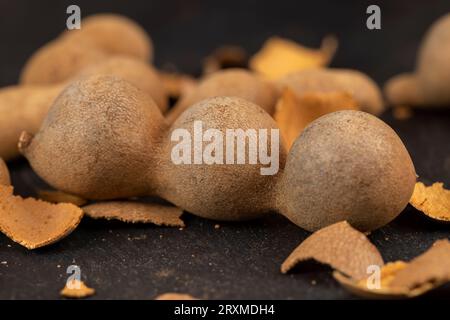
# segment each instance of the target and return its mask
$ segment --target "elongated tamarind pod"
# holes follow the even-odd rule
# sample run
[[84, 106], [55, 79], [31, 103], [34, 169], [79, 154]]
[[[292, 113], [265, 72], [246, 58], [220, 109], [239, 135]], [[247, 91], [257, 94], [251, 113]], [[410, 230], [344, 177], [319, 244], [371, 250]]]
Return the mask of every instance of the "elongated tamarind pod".
[[[23, 132], [19, 146], [35, 171], [48, 183], [58, 189], [90, 199], [109, 199], [148, 195], [161, 197], [201, 217], [220, 220], [243, 220], [259, 217], [270, 211], [278, 211], [299, 226], [311, 231], [345, 219], [359, 229], [370, 230], [380, 227], [395, 218], [407, 204], [412, 194], [416, 178], [414, 167], [407, 151], [400, 139], [388, 125], [368, 113], [357, 111], [340, 111], [323, 116], [310, 124], [296, 141], [287, 156], [273, 119], [263, 110], [253, 103], [237, 97], [217, 97], [204, 100], [189, 108], [171, 125], [167, 124], [153, 101], [132, 85], [120, 78], [108, 76], [93, 76], [73, 83], [57, 98], [39, 132], [34, 136]], [[238, 132], [243, 134], [247, 144], [240, 148], [234, 136]]]

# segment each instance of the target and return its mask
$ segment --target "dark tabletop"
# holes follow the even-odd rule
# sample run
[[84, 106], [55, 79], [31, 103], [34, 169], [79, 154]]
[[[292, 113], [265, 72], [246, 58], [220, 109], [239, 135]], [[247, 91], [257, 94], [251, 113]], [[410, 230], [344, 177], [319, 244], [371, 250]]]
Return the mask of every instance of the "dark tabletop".
[[[335, 282], [326, 268], [301, 270], [284, 276], [278, 270], [289, 253], [309, 234], [276, 214], [264, 219], [243, 223], [220, 223], [220, 228], [215, 228], [216, 223], [186, 214], [182, 217], [188, 226], [183, 230], [145, 225], [132, 225], [116, 222], [94, 221], [86, 218], [72, 234], [60, 242], [45, 248], [29, 251], [0, 234], [0, 262], [0, 288], [0, 299], [59, 299], [59, 290], [65, 285], [67, 265], [80, 265], [83, 279], [98, 292], [92, 299], [150, 299], [161, 293], [179, 291], [202, 298], [259, 299], [315, 299], [354, 298]], [[320, 1], [194, 1], [77, 1], [83, 16], [98, 12], [118, 12], [137, 20], [152, 35], [156, 50], [156, 65], [161, 68], [170, 68], [197, 75], [201, 73], [201, 60], [218, 46], [225, 44], [240, 45], [251, 54], [257, 50], [268, 36], [278, 35], [290, 38], [311, 46], [318, 46], [323, 35], [334, 33], [340, 39], [340, 47], [331, 66], [354, 68], [367, 73], [381, 85], [392, 75], [412, 69], [420, 40], [427, 28], [436, 18], [450, 11], [450, 1]], [[66, 8], [73, 1], [12, 1], [0, 0], [0, 86], [16, 84], [22, 65], [33, 51], [57, 35], [65, 26]], [[409, 120], [395, 120], [389, 110], [381, 117], [397, 131], [409, 150], [421, 180], [427, 183], [441, 180], [450, 188], [450, 109], [416, 111]], [[372, 233], [369, 237], [381, 252], [385, 261], [408, 260], [423, 252], [437, 239], [450, 238], [449, 226], [430, 221], [409, 205], [398, 218], [388, 225]], [[12, 180], [18, 194], [29, 196], [46, 186], [32, 171], [22, 158], [8, 164], [12, 172]], [[374, 3], [379, 4], [382, 11], [382, 30], [370, 31], [365, 27], [366, 7]], [[431, 293], [426, 297], [450, 297], [450, 287], [446, 286]]]

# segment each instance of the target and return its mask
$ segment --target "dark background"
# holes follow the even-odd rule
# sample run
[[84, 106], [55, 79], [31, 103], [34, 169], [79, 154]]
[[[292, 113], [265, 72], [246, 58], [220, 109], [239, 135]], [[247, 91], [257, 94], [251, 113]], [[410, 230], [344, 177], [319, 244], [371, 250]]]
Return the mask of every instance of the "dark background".
[[[98, 292], [93, 299], [150, 299], [160, 293], [176, 291], [212, 299], [308, 299], [355, 298], [337, 285], [327, 269], [301, 270], [289, 275], [280, 275], [279, 268], [284, 259], [309, 234], [276, 215], [246, 223], [220, 223], [220, 229], [214, 229], [215, 223], [184, 214], [187, 228], [183, 230], [84, 219], [79, 227], [66, 239], [49, 247], [30, 252], [0, 234], [0, 261], [8, 262], [0, 265], [0, 299], [55, 299], [66, 281], [66, 267], [75, 263], [81, 267], [82, 278]], [[78, 4], [84, 16], [98, 12], [115, 12], [129, 16], [141, 24], [153, 37], [156, 53], [156, 65], [161, 68], [173, 68], [195, 75], [201, 74], [201, 60], [217, 47], [226, 44], [240, 45], [251, 54], [258, 50], [266, 38], [272, 35], [284, 36], [313, 47], [319, 46], [322, 36], [333, 33], [340, 39], [340, 46], [331, 66], [354, 68], [367, 73], [381, 85], [392, 75], [412, 69], [420, 40], [431, 22], [450, 11], [450, 1], [281, 1], [107, 1], [4, 1], [0, 2], [0, 87], [16, 83], [22, 66], [31, 54], [65, 28], [67, 5]], [[389, 110], [381, 117], [400, 134], [410, 152], [421, 180], [425, 182], [441, 181], [450, 187], [450, 111], [427, 110], [415, 112], [409, 120], [395, 120]], [[370, 238], [380, 250], [385, 260], [411, 259], [425, 250], [437, 239], [450, 237], [449, 226], [429, 221], [409, 205], [398, 219], [371, 234]], [[32, 195], [44, 185], [23, 159], [9, 163], [17, 194]], [[379, 4], [382, 12], [382, 30], [369, 31], [366, 27], [366, 9], [369, 4]], [[450, 287], [446, 286], [426, 297], [450, 297]]]

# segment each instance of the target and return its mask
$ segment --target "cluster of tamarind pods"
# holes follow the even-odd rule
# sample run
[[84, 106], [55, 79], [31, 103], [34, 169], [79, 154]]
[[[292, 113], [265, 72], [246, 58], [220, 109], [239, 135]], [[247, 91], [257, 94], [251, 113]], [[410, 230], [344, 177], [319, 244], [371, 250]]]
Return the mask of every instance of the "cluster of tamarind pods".
[[[153, 46], [149, 37], [138, 25], [124, 17], [104, 14], [85, 19], [80, 30], [66, 31], [55, 40], [38, 50], [29, 60], [22, 71], [20, 85], [0, 89], [0, 156], [7, 160], [23, 154], [37, 174], [54, 188], [88, 199], [101, 200], [149, 196], [158, 196], [189, 212], [206, 218], [230, 221], [252, 219], [273, 211], [280, 213], [302, 228], [312, 231], [343, 220], [364, 231], [376, 229], [393, 220], [404, 208], [411, 197], [416, 180], [414, 165], [402, 141], [390, 127], [377, 117], [384, 109], [383, 98], [374, 82], [360, 71], [342, 69], [313, 69], [293, 73], [275, 81], [269, 81], [247, 70], [233, 69], [219, 71], [204, 78], [181, 97], [174, 107], [168, 111], [168, 97], [157, 69], [151, 65]], [[270, 140], [278, 126], [272, 118], [280, 92], [287, 86], [296, 93], [346, 91], [352, 95], [361, 111], [348, 110], [331, 113], [312, 122], [287, 150], [280, 138], [278, 147], [267, 151], [277, 154], [278, 170], [272, 175], [261, 174], [264, 163], [227, 164], [223, 163], [175, 163], [171, 157], [175, 144], [172, 133], [181, 128], [191, 136], [195, 135], [195, 123], [201, 121], [204, 130], [213, 129], [224, 133], [227, 129], [267, 130]], [[419, 55], [417, 69], [414, 74], [397, 76], [386, 85], [386, 95], [389, 103], [419, 106], [441, 106], [449, 104], [450, 62], [445, 52], [450, 53], [450, 14], [435, 23], [427, 35]], [[441, 56], [436, 53], [437, 48], [445, 48]], [[245, 158], [250, 158], [249, 150], [245, 150]]]

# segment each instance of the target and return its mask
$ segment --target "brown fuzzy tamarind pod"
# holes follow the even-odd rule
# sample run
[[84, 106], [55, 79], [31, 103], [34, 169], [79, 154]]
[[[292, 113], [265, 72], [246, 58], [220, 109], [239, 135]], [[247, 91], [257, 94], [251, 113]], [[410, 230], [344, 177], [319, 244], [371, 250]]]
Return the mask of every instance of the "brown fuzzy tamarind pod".
[[435, 21], [427, 32], [419, 50], [416, 65], [416, 70], [412, 73], [406, 73], [395, 76], [386, 83], [385, 92], [387, 98], [390, 104], [396, 106], [403, 105], [415, 107], [450, 107], [450, 13]]
[[283, 204], [282, 213], [297, 225], [309, 231], [315, 231], [337, 222], [345, 220], [358, 229], [364, 231], [376, 229], [393, 220], [407, 205], [414, 189], [416, 178], [414, 166], [408, 152], [397, 134], [381, 120], [365, 112], [345, 110], [332, 113], [321, 117], [309, 125], [296, 140], [289, 153], [279, 194], [279, 203]]
[[[267, 212], [273, 204], [275, 192], [271, 192], [275, 187], [279, 173], [274, 175], [261, 175], [261, 169], [266, 166], [259, 162], [255, 164], [228, 164], [218, 156], [217, 161], [224, 164], [187, 164], [175, 165], [168, 157], [172, 152], [174, 145], [167, 136], [161, 154], [162, 171], [158, 176], [160, 181], [157, 191], [158, 195], [172, 202], [182, 208], [203, 217], [218, 220], [244, 220], [258, 217]], [[179, 129], [186, 129], [192, 136], [196, 135], [193, 129], [197, 120], [202, 120], [203, 130], [214, 129], [223, 132], [230, 129], [253, 130], [257, 132], [261, 129], [268, 131], [268, 141], [272, 140], [271, 129], [277, 129], [276, 123], [263, 109], [251, 102], [237, 97], [215, 97], [198, 102], [181, 115], [172, 125], [170, 130]], [[279, 152], [279, 169], [284, 167], [286, 151], [277, 138], [278, 148], [269, 152]], [[245, 159], [249, 159], [249, 150], [248, 147], [245, 151]]]
[[[217, 97], [204, 100], [191, 107], [169, 127], [153, 102], [130, 84], [118, 78], [97, 75], [72, 83], [56, 100], [39, 132], [34, 136], [23, 133], [19, 147], [35, 171], [48, 183], [57, 189], [89, 199], [108, 199], [147, 195], [159, 196], [182, 208], [202, 217], [220, 220], [241, 220], [255, 218], [275, 209], [301, 227], [311, 231], [342, 220], [347, 220], [356, 227], [365, 230], [375, 229], [391, 221], [409, 202], [415, 183], [415, 171], [408, 153], [400, 139], [390, 127], [372, 115], [358, 111], [341, 111], [324, 116], [310, 124], [296, 141], [287, 158], [273, 119], [255, 104], [237, 97]], [[270, 132], [269, 154], [278, 155], [279, 168], [270, 175], [263, 175], [261, 162], [224, 162], [220, 150], [236, 152], [238, 146], [207, 149], [213, 141], [217, 143], [232, 130]], [[173, 157], [181, 144], [189, 151], [181, 153], [189, 160], [181, 162]], [[203, 140], [196, 144], [197, 130], [203, 133]], [[250, 147], [240, 154], [250, 160]], [[206, 153], [210, 158], [201, 158]], [[178, 140], [183, 136], [183, 144]]]
[[270, 114], [273, 114], [277, 96], [277, 92], [274, 86], [270, 83], [249, 71], [242, 69], [225, 69], [206, 76], [196, 87], [186, 93], [172, 109], [167, 114], [166, 118], [169, 123], [173, 123], [184, 111], [194, 104], [204, 99], [219, 96], [233, 96], [242, 98], [254, 103], [261, 107]]
[[42, 125], [41, 129], [32, 140], [30, 135], [22, 135], [19, 145], [20, 150], [29, 160], [38, 174], [56, 189], [64, 191], [72, 190], [74, 194], [93, 199], [112, 199], [146, 194], [148, 181], [145, 175], [149, 163], [154, 163], [158, 142], [165, 124], [164, 119], [155, 103], [144, 93], [131, 84], [117, 77], [100, 75], [95, 75], [75, 82], [64, 89], [55, 101]]
[[144, 61], [151, 61], [153, 49], [151, 40], [142, 28], [128, 18], [111, 14], [102, 14], [92, 16], [82, 20], [80, 30], [68, 30], [62, 33], [61, 36], [45, 45], [34, 53], [23, 68], [20, 78], [20, 84], [55, 84], [68, 80], [85, 67], [96, 64], [113, 55], [123, 55]]

